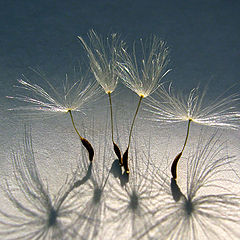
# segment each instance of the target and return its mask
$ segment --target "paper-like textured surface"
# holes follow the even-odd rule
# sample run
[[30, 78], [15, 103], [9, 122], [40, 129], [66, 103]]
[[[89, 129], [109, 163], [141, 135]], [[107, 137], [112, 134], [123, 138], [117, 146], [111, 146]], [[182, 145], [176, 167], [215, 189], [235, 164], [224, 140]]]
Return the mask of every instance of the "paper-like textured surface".
[[[171, 61], [169, 66], [172, 70], [163, 80], [172, 81], [174, 89], [186, 92], [199, 85], [204, 88], [208, 83], [208, 90], [205, 101], [209, 102], [230, 88], [226, 94], [237, 93], [239, 88], [240, 66], [239, 15], [240, 5], [239, 1], [125, 1], [2, 1], [0, 17], [1, 26], [0, 37], [0, 191], [0, 239], [33, 239], [39, 234], [39, 239], [210, 239], [239, 239], [240, 205], [240, 195], [239, 130], [224, 129], [224, 130], [192, 124], [188, 142], [177, 169], [178, 177], [176, 183], [171, 179], [171, 162], [181, 149], [185, 138], [187, 122], [163, 125], [146, 119], [150, 116], [143, 101], [133, 132], [129, 156], [130, 177], [127, 184], [126, 176], [121, 176], [119, 164], [114, 154], [111, 140], [109, 104], [106, 94], [91, 104], [84, 115], [73, 112], [77, 128], [93, 144], [95, 151], [94, 161], [89, 165], [87, 154], [73, 128], [69, 114], [56, 115], [46, 118], [42, 113], [34, 114], [18, 111], [8, 111], [8, 109], [25, 104], [4, 97], [13, 96], [20, 90], [13, 87], [24, 74], [30, 80], [36, 80], [33, 73], [29, 68], [40, 69], [56, 88], [60, 88], [66, 73], [72, 73], [74, 66], [88, 62], [83, 48], [76, 36], [82, 36], [86, 41], [88, 30], [93, 29], [103, 36], [113, 32], [119, 33], [131, 49], [134, 40], [154, 34], [166, 41], [169, 47]], [[131, 122], [138, 102], [138, 96], [127, 88], [120, 82], [112, 96], [115, 127], [115, 139], [122, 152], [126, 149]], [[32, 149], [26, 147], [25, 125], [31, 128], [31, 134], [27, 138], [32, 144]], [[31, 189], [37, 186], [45, 186], [36, 192], [36, 198], [27, 192], [27, 186]], [[198, 170], [211, 176], [206, 182], [201, 182]], [[22, 160], [23, 165], [18, 168], [12, 164]], [[23, 176], [32, 176], [27, 182]], [[17, 205], [13, 195], [22, 206]], [[32, 150], [35, 157], [29, 157]], [[72, 190], [71, 185], [79, 185]], [[28, 159], [30, 165], [24, 165]], [[195, 186], [200, 191], [194, 192]], [[46, 195], [51, 200], [49, 205]], [[45, 226], [43, 231], [39, 226]], [[34, 175], [37, 171], [39, 178]], [[24, 212], [25, 206], [29, 211]], [[36, 82], [40, 85], [45, 82]], [[235, 106], [240, 110], [239, 104]]]

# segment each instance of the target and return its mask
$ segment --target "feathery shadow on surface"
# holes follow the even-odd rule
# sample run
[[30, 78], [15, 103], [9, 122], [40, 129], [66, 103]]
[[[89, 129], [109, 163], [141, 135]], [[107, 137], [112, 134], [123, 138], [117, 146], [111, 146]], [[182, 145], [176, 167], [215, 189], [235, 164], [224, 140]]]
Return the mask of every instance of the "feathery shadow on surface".
[[66, 181], [54, 197], [50, 193], [48, 189], [43, 182], [38, 171], [33, 151], [32, 144], [31, 132], [29, 128], [25, 128], [24, 147], [22, 152], [13, 154], [12, 164], [13, 162], [15, 180], [18, 187], [18, 191], [12, 191], [8, 180], [6, 182], [6, 186], [5, 190], [6, 196], [12, 206], [16, 210], [15, 214], [8, 213], [0, 209], [0, 213], [2, 217], [0, 223], [5, 229], [0, 231], [0, 235], [5, 237], [4, 239], [52, 239], [73, 239], [74, 234], [72, 231], [72, 218], [75, 214], [76, 208], [72, 201], [72, 198], [70, 194], [73, 188], [74, 178]]
[[216, 133], [211, 136], [209, 140], [205, 141], [200, 137], [195, 153], [190, 155], [187, 160], [187, 176], [186, 187], [187, 193], [183, 194], [178, 184], [173, 178], [170, 181], [169, 178], [165, 173], [158, 170], [154, 173], [155, 182], [154, 187], [159, 194], [155, 200], [157, 201], [154, 217], [155, 223], [147, 230], [139, 235], [138, 240], [147, 235], [153, 234], [155, 239], [210, 239], [227, 239], [235, 239], [239, 237], [239, 232], [237, 227], [239, 222], [239, 216], [237, 212], [240, 205], [240, 198], [222, 185], [222, 181], [234, 184], [234, 182], [222, 178], [221, 174], [230, 171], [228, 164], [235, 160], [226, 153], [225, 145], [221, 140], [221, 136], [217, 136]]

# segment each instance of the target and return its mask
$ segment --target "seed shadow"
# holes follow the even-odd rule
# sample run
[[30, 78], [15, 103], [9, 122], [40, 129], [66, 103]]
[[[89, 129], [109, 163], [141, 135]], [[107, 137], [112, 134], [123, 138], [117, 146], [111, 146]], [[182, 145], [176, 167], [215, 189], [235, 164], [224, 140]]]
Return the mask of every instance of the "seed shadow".
[[172, 196], [176, 203], [177, 202], [181, 199], [180, 198], [184, 196], [179, 187], [176, 180], [173, 178], [171, 178], [171, 184], [170, 184]]
[[122, 171], [121, 167], [119, 163], [119, 160], [117, 159], [115, 159], [112, 164], [110, 171], [114, 177], [115, 178], [120, 178], [121, 174], [122, 176]]
[[[114, 226], [114, 236], [110, 239], [126, 239], [126, 234], [130, 234], [132, 240], [141, 232], [147, 229], [147, 225], [149, 227], [150, 220], [153, 216], [152, 212], [151, 199], [151, 190], [147, 186], [147, 179], [143, 178], [139, 173], [137, 177], [124, 173], [120, 178], [123, 183], [119, 182], [117, 178], [113, 179], [114, 183], [111, 184], [111, 194], [109, 197], [110, 201], [108, 206], [108, 210], [110, 210], [110, 218], [106, 221], [110, 224]], [[123, 228], [116, 227], [118, 224], [125, 227]], [[124, 183], [124, 187], [120, 185]]]
[[122, 173], [122, 168], [119, 163], [119, 160], [117, 159], [115, 159], [112, 164], [110, 171], [110, 172], [113, 176], [114, 178], [118, 178], [120, 181], [121, 186], [124, 187], [129, 181], [129, 173], [128, 175], [125, 171], [123, 172]]
[[13, 153], [12, 159], [12, 163], [14, 171], [14, 181], [19, 191], [14, 191], [11, 187], [12, 183], [6, 180], [6, 185], [3, 190], [5, 193], [11, 207], [16, 211], [12, 213], [6, 212], [2, 209], [0, 209], [0, 214], [1, 218], [0, 225], [0, 233], [1, 239], [61, 239], [73, 239], [72, 224], [71, 220], [76, 214], [76, 208], [73, 204], [70, 193], [72, 193], [74, 177], [66, 180], [61, 186], [57, 193], [51, 194], [46, 183], [42, 180], [36, 163], [32, 144], [31, 129], [26, 126], [25, 128], [24, 143], [23, 147], [15, 153]]
[[76, 188], [84, 184], [91, 178], [92, 172], [92, 162], [89, 163], [91, 164], [89, 164], [87, 172], [85, 176], [80, 180], [79, 180], [74, 183], [73, 188]]
[[178, 187], [177, 181], [173, 178], [171, 178], [171, 191], [173, 199], [177, 202], [182, 198], [183, 202], [183, 207], [185, 211], [185, 213], [190, 217], [194, 210], [194, 205], [192, 200], [190, 196], [186, 197], [181, 191], [179, 185]]

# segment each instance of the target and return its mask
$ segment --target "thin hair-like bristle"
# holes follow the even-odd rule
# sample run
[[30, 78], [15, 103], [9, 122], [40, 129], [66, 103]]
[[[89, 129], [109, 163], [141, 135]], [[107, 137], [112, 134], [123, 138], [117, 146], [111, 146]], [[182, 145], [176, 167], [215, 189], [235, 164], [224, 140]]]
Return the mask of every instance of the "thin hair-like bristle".
[[136, 43], [134, 43], [132, 52], [130, 55], [124, 47], [120, 58], [121, 61], [118, 63], [119, 74], [125, 85], [140, 96], [146, 97], [153, 93], [157, 89], [159, 88], [161, 79], [170, 71], [166, 70], [169, 59], [168, 57], [169, 51], [165, 43], [154, 35], [145, 42], [141, 39], [139, 40], [140, 46], [139, 45], [141, 55], [137, 57], [136, 48]]
[[99, 84], [100, 84], [106, 93], [112, 93], [115, 89], [119, 80], [119, 76], [116, 69], [117, 67], [117, 60], [120, 54], [121, 49], [124, 45], [124, 42], [120, 40], [119, 34], [114, 33], [109, 36], [105, 38], [97, 34], [94, 30], [90, 30], [88, 35], [90, 44], [88, 44], [82, 37], [78, 37], [86, 51], [88, 55], [91, 70]]
[[198, 87], [194, 88], [190, 91], [189, 95], [185, 95], [181, 92], [175, 93], [171, 88], [168, 92], [163, 86], [158, 89], [155, 95], [148, 98], [145, 103], [147, 106], [146, 111], [151, 113], [154, 115], [146, 118], [154, 121], [161, 122], [161, 124], [168, 124], [181, 122], [190, 120], [195, 123], [219, 128], [224, 128], [239, 129], [239, 114], [236, 106], [239, 99], [239, 94], [232, 94], [226, 97], [220, 96], [212, 101], [207, 103], [206, 94], [207, 90], [206, 87], [201, 94]]
[[26, 105], [10, 109], [12, 110], [38, 112], [44, 114], [48, 114], [67, 113], [69, 110], [76, 111], [83, 113], [86, 107], [89, 103], [97, 100], [101, 94], [101, 90], [99, 86], [96, 82], [89, 81], [89, 77], [83, 74], [79, 76], [79, 79], [74, 81], [70, 83], [67, 73], [65, 79], [65, 83], [63, 84], [63, 88], [59, 92], [45, 76], [37, 72], [38, 76], [42, 81], [47, 83], [47, 88], [44, 88], [37, 84], [32, 83], [27, 77], [23, 76], [23, 79], [19, 79], [18, 82], [21, 85], [17, 85], [16, 87], [25, 91], [26, 95], [22, 94], [19, 94], [15, 96], [7, 96], [7, 98], [20, 101], [25, 103]]

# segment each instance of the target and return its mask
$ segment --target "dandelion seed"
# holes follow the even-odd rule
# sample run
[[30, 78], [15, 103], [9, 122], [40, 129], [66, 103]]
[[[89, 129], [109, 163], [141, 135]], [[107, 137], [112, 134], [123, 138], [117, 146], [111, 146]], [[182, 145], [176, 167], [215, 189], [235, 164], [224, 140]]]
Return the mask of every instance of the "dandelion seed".
[[234, 182], [226, 178], [230, 171], [229, 164], [234, 161], [234, 158], [227, 155], [224, 143], [220, 141], [221, 137], [217, 137], [215, 133], [208, 141], [204, 142], [202, 139], [198, 142], [197, 151], [189, 156], [187, 166], [186, 193], [183, 193], [178, 185], [176, 180], [172, 178], [170, 183], [169, 179], [166, 173], [162, 172], [159, 168], [154, 174], [153, 190], [155, 187], [158, 195], [155, 200], [155, 222], [145, 233], [138, 237], [139, 240], [146, 234], [154, 233], [155, 239], [226, 239], [238, 239], [239, 236], [236, 228], [239, 222], [237, 210], [239, 207], [239, 197], [228, 190], [225, 186], [227, 185], [234, 184]]
[[189, 136], [190, 126], [192, 122], [199, 124], [204, 125], [222, 128], [228, 128], [237, 129], [239, 126], [238, 119], [239, 117], [234, 104], [240, 99], [236, 93], [227, 97], [220, 96], [213, 101], [207, 104], [204, 103], [204, 99], [206, 94], [206, 88], [203, 92], [201, 96], [198, 88], [192, 89], [188, 97], [184, 96], [181, 94], [176, 94], [171, 91], [171, 84], [168, 91], [162, 87], [157, 94], [157, 98], [151, 97], [147, 103], [146, 103], [150, 109], [146, 109], [155, 115], [154, 121], [157, 121], [163, 123], [175, 123], [179, 122], [188, 121], [187, 131], [184, 144], [181, 151], [175, 158], [172, 165], [171, 169], [173, 178], [176, 179], [177, 177], [177, 166], [178, 162], [181, 157], [184, 150], [186, 146], [187, 142]]
[[32, 146], [31, 134], [29, 129], [25, 129], [24, 150], [22, 154], [14, 154], [13, 159], [13, 163], [15, 179], [18, 187], [18, 195], [15, 191], [11, 190], [8, 181], [5, 190], [8, 199], [12, 205], [12, 208], [16, 210], [15, 214], [7, 213], [3, 210], [0, 210], [1, 219], [0, 223], [5, 229], [0, 231], [0, 235], [6, 239], [21, 239], [25, 240], [40, 239], [72, 239], [74, 232], [72, 232], [71, 220], [75, 215], [76, 208], [73, 204], [70, 194], [73, 184], [73, 179], [65, 183], [58, 192], [55, 197], [52, 197], [48, 190], [48, 188], [44, 185], [37, 168], [33, 151]]
[[148, 41], [144, 42], [140, 38], [141, 52], [141, 56], [137, 56], [136, 46], [134, 43], [132, 56], [124, 48], [122, 49], [123, 53], [121, 55], [121, 61], [118, 65], [119, 70], [119, 74], [125, 85], [133, 91], [139, 96], [139, 100], [137, 108], [133, 119], [132, 124], [129, 135], [129, 139], [127, 149], [123, 156], [123, 163], [126, 173], [130, 173], [127, 165], [128, 157], [128, 152], [130, 145], [132, 132], [135, 120], [141, 104], [143, 98], [147, 97], [160, 87], [160, 82], [163, 77], [170, 71], [165, 69], [169, 61], [168, 56], [168, 49], [166, 46], [165, 42], [159, 39], [155, 35]]
[[[65, 82], [63, 85], [63, 92], [58, 92], [54, 87], [40, 72], [35, 71], [47, 84], [49, 88], [48, 90], [45, 90], [40, 86], [36, 84], [31, 84], [28, 79], [24, 80], [21, 79], [17, 81], [22, 85], [17, 86], [18, 88], [22, 88], [31, 94], [27, 95], [20, 95], [13, 97], [6, 96], [9, 98], [15, 99], [24, 102], [28, 103], [31, 105], [14, 108], [9, 110], [30, 111], [40, 111], [46, 113], [69, 113], [73, 126], [81, 141], [83, 145], [89, 153], [89, 160], [93, 161], [94, 151], [89, 141], [82, 137], [76, 127], [74, 121], [72, 114], [73, 111], [84, 113], [84, 108], [91, 100], [95, 100], [100, 94], [100, 89], [97, 83], [90, 83], [86, 77], [88, 76], [81, 76], [80, 80], [76, 81], [72, 84], [69, 83], [68, 75], [66, 75]], [[30, 96], [32, 93], [33, 97]]]
[[100, 36], [98, 36], [94, 30], [90, 30], [89, 35], [90, 44], [89, 47], [82, 37], [78, 37], [82, 43], [88, 54], [91, 69], [95, 77], [98, 82], [102, 87], [106, 93], [106, 94], [111, 93], [115, 90], [118, 82], [119, 78], [118, 74], [116, 70], [117, 64], [117, 59], [120, 51], [124, 44], [123, 41], [120, 41], [118, 34], [112, 34], [111, 36], [107, 36], [105, 40]]
[[83, 138], [79, 133], [75, 125], [72, 114], [71, 110], [68, 110], [68, 111], [70, 115], [73, 126], [81, 141], [83, 145], [87, 150], [89, 155], [89, 159], [91, 163], [92, 162], [94, 154], [94, 151], [92, 146], [87, 139]]
[[91, 69], [96, 79], [101, 86], [104, 90], [106, 94], [108, 94], [110, 108], [111, 128], [112, 140], [114, 148], [114, 151], [118, 158], [121, 165], [122, 165], [122, 161], [121, 152], [118, 146], [114, 140], [114, 133], [113, 114], [111, 94], [116, 88], [119, 78], [116, 68], [117, 68], [117, 59], [120, 53], [121, 49], [124, 44], [123, 41], [119, 41], [119, 36], [116, 34], [112, 34], [109, 38], [109, 36], [105, 39], [95, 33], [92, 29], [89, 33], [90, 46], [88, 46], [82, 37], [78, 37], [82, 43], [88, 54]]

